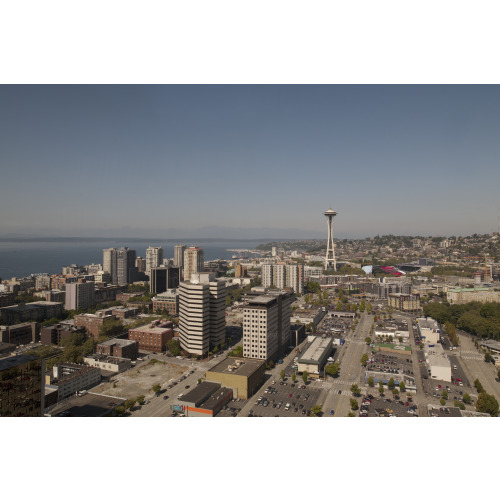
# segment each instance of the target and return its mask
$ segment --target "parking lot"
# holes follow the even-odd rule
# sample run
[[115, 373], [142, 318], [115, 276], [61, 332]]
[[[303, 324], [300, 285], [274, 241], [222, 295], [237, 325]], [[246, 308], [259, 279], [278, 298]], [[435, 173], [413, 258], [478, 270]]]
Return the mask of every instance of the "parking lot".
[[383, 372], [390, 374], [404, 374], [414, 376], [413, 369], [413, 365], [410, 353], [404, 354], [393, 354], [386, 352], [379, 351], [370, 358], [372, 360], [367, 363], [367, 368], [371, 370]]
[[[453, 355], [449, 355], [449, 359], [451, 364], [452, 370], [452, 383], [461, 387], [471, 388], [471, 381], [469, 381], [461, 364], [461, 362], [457, 356]], [[462, 382], [463, 386], [460, 386], [460, 382]]]
[[455, 407], [440, 407], [432, 405], [428, 405], [428, 417], [460, 417], [462, 416], [459, 409]]
[[285, 380], [285, 382], [278, 382], [265, 384], [263, 388], [259, 391], [259, 397], [254, 406], [245, 416], [262, 417], [273, 417], [277, 416], [282, 417], [296, 417], [307, 416], [311, 408], [316, 405], [320, 395], [320, 389], [316, 389], [304, 384], [301, 379], [295, 384], [290, 380]]
[[467, 392], [472, 396], [470, 393], [470, 389], [454, 385], [450, 382], [443, 381], [431, 379], [423, 381], [424, 385], [424, 389], [428, 396], [432, 397], [438, 402], [442, 397], [443, 391], [446, 390], [448, 394], [448, 403], [452, 404], [456, 401], [463, 402], [463, 394]]
[[381, 397], [372, 395], [368, 395], [360, 401], [359, 416], [362, 417], [409, 417], [418, 416], [418, 407], [414, 402], [412, 395], [408, 394], [403, 394], [399, 396], [387, 397]]

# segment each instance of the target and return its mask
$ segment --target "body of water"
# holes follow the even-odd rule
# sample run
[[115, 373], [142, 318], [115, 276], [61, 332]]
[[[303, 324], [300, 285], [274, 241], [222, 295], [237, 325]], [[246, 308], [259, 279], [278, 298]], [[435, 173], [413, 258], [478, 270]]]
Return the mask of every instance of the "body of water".
[[226, 249], [254, 249], [259, 245], [270, 240], [233, 240], [229, 239], [219, 240], [164, 240], [88, 239], [64, 239], [56, 240], [42, 239], [18, 240], [11, 239], [0, 241], [0, 275], [1, 279], [19, 278], [40, 273], [56, 274], [61, 272], [63, 266], [68, 266], [72, 264], [85, 265], [103, 262], [103, 249], [113, 247], [117, 248], [126, 247], [135, 250], [137, 256], [145, 257], [147, 246], [162, 246], [164, 258], [173, 258], [175, 244], [184, 244], [188, 247], [192, 245], [201, 247], [204, 251], [205, 260], [223, 259], [231, 259], [233, 252], [226, 251]]

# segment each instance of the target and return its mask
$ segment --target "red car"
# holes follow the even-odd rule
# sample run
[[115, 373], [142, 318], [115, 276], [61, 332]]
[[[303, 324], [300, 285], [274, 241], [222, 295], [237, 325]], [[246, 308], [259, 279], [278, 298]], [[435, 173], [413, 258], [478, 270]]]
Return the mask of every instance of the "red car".
[[290, 399], [292, 396], [291, 392], [288, 396]]

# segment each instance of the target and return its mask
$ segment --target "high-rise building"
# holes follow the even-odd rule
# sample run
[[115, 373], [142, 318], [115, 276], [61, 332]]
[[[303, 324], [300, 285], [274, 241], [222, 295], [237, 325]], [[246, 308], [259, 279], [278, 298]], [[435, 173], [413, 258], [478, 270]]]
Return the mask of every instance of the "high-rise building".
[[44, 384], [45, 366], [44, 359], [38, 359], [32, 356], [21, 355], [5, 358], [0, 360], [0, 417], [38, 417], [43, 416], [44, 408]]
[[145, 273], [146, 271], [146, 259], [141, 257], [137, 257], [135, 261], [135, 267], [136, 267], [138, 272], [141, 273]]
[[239, 263], [237, 263], [235, 267], [235, 277], [237, 278], [242, 277], [246, 277], [247, 275], [247, 268], [241, 264]]
[[243, 322], [243, 356], [255, 359], [265, 359], [276, 358], [290, 343], [290, 313], [291, 305], [294, 300], [294, 293], [285, 291], [275, 291], [251, 299], [244, 309]]
[[95, 287], [94, 282], [90, 282], [86, 283], [70, 283], [66, 284], [65, 303], [65, 310], [76, 310], [80, 309], [84, 310], [96, 304], [95, 295]]
[[296, 294], [302, 295], [304, 292], [304, 266], [299, 264], [300, 265], [287, 265], [287, 278], [286, 282], [288, 287], [292, 288]]
[[266, 287], [267, 288], [271, 287], [273, 284], [273, 265], [271, 264], [263, 264], [262, 267], [262, 286]]
[[285, 288], [287, 285], [287, 267], [283, 262], [274, 266], [273, 267], [273, 284], [276, 288], [281, 289]]
[[186, 245], [178, 244], [174, 246], [174, 266], [182, 268], [184, 267], [184, 252], [186, 249]]
[[162, 247], [148, 247], [146, 250], [146, 274], [149, 275], [152, 268], [160, 267], [163, 263], [163, 251]]
[[132, 250], [127, 247], [123, 247], [117, 250], [116, 248], [103, 249], [103, 271], [109, 272], [111, 276], [111, 284], [125, 285], [134, 281], [136, 272], [135, 264], [136, 256], [136, 251]]
[[135, 280], [135, 267], [136, 251], [132, 250], [127, 247], [121, 247], [117, 252], [116, 258], [117, 274], [117, 285], [125, 285], [131, 283]]
[[190, 280], [193, 273], [198, 273], [203, 272], [204, 268], [204, 253], [201, 248], [192, 246], [188, 248], [184, 251], [184, 280]]
[[178, 288], [180, 281], [180, 267], [168, 267], [155, 267], [150, 270], [150, 293], [155, 294], [163, 293], [168, 289]]
[[225, 318], [226, 298], [226, 291], [225, 280], [216, 280], [212, 279], [209, 283], [209, 319], [210, 341], [210, 346], [220, 346], [225, 340], [225, 332], [226, 322]]
[[108, 272], [111, 276], [111, 281], [113, 284], [117, 284], [117, 252], [116, 248], [111, 248], [107, 249], [103, 249], [103, 271]]
[[215, 275], [211, 273], [193, 273], [190, 281], [184, 281], [180, 283], [179, 308], [179, 320], [180, 342], [181, 348], [190, 353], [200, 355], [206, 355], [212, 346], [220, 345], [224, 341], [225, 335], [225, 304], [226, 292], [224, 280], [215, 280]]

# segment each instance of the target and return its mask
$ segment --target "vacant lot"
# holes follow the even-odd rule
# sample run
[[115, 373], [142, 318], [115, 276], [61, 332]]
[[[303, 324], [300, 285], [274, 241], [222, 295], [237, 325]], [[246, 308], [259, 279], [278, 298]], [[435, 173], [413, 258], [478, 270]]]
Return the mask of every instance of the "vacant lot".
[[155, 363], [150, 361], [139, 365], [125, 372], [115, 376], [113, 381], [101, 384], [91, 391], [94, 392], [116, 397], [129, 398], [134, 398], [140, 395], [148, 397], [152, 396], [152, 386], [159, 383], [163, 389], [167, 387], [170, 381], [176, 378], [188, 369], [181, 366], [159, 361]]

